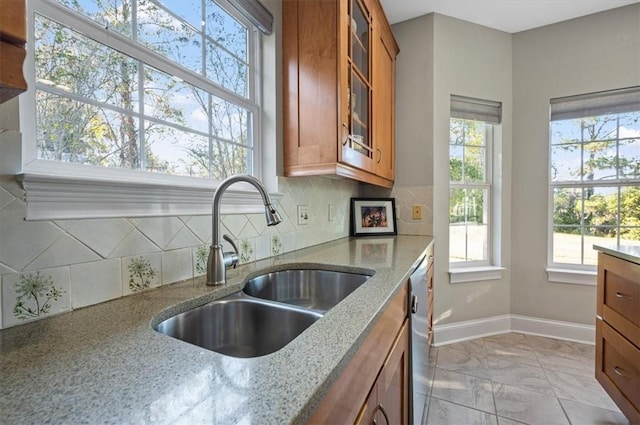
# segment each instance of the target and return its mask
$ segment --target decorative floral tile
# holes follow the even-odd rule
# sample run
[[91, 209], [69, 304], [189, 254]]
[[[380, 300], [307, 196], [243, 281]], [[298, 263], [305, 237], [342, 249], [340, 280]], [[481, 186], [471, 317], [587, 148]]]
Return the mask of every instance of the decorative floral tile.
[[162, 285], [161, 276], [161, 255], [157, 253], [150, 254], [128, 257], [122, 259], [122, 272], [123, 294], [126, 295]]
[[6, 275], [2, 276], [2, 311], [3, 317], [2, 324], [4, 328], [29, 322], [71, 310], [70, 292], [70, 276], [68, 266], [59, 268], [49, 269], [37, 271]]
[[209, 253], [209, 248], [206, 244], [201, 246], [193, 247], [192, 250], [193, 260], [193, 264], [194, 276], [201, 276], [206, 274], [207, 270], [207, 264]]
[[280, 237], [276, 235], [272, 237], [271, 242], [271, 253], [273, 256], [278, 255], [282, 253], [282, 243]]
[[239, 244], [239, 259], [241, 264], [250, 262], [255, 261], [255, 238], [250, 238], [248, 239], [242, 239]]

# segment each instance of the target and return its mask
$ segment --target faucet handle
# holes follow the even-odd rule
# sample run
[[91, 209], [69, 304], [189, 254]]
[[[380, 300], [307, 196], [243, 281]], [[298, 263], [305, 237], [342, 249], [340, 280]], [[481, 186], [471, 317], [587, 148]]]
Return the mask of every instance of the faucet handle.
[[[225, 266], [235, 268], [239, 265], [239, 255], [238, 248], [229, 235], [225, 234], [223, 236], [224, 240], [230, 243], [234, 250], [234, 252], [223, 253], [225, 260]], [[228, 260], [228, 265], [226, 264]]]

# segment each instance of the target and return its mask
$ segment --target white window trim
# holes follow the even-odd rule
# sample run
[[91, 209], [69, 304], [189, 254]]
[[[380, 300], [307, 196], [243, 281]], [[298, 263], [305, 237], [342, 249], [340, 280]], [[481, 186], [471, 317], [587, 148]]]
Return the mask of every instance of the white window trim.
[[[61, 163], [36, 159], [34, 124], [23, 117], [32, 117], [35, 110], [34, 84], [29, 84], [27, 92], [21, 96], [19, 105], [22, 136], [22, 172], [15, 176], [24, 189], [27, 206], [26, 220], [80, 219], [88, 218], [193, 215], [210, 215], [212, 198], [218, 183], [214, 180], [87, 166], [81, 164]], [[278, 202], [283, 195], [277, 192], [277, 180], [273, 155], [265, 155], [262, 121], [265, 113], [261, 89], [254, 92], [256, 103], [261, 106], [259, 115], [254, 113], [254, 147], [253, 176], [263, 181], [274, 202]], [[222, 214], [239, 214], [262, 213], [264, 209], [259, 194], [249, 185], [238, 183], [228, 189], [222, 201], [221, 210]], [[250, 54], [254, 56], [256, 65], [254, 78], [260, 79], [263, 56], [259, 44], [266, 44], [258, 37]], [[25, 58], [24, 72], [27, 81], [35, 81], [33, 52]], [[33, 11], [28, 7], [27, 20], [28, 40], [34, 40]], [[276, 82], [262, 80], [260, 87], [263, 91], [266, 85]], [[269, 45], [275, 55], [275, 43], [270, 41]]]
[[596, 286], [597, 271], [581, 270], [553, 267], [547, 267], [546, 269], [547, 277], [547, 281], [552, 282], [574, 284], [593, 286]]
[[452, 268], [448, 271], [450, 283], [462, 283], [495, 280], [502, 280], [502, 272], [507, 269], [499, 266], [487, 266], [485, 267], [470, 267]]

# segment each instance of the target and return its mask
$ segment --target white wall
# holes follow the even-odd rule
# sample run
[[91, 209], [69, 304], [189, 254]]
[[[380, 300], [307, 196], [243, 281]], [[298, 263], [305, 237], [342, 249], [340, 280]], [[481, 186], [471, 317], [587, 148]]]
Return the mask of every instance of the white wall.
[[[509, 34], [437, 14], [431, 14], [394, 25], [393, 30], [401, 50], [397, 65], [397, 126], [396, 130], [397, 186], [422, 184], [433, 187], [433, 234], [435, 238], [435, 293], [434, 320], [437, 325], [508, 314], [510, 295], [509, 272], [504, 273], [502, 280], [455, 284], [449, 284], [448, 271], [448, 180], [449, 100], [451, 94], [461, 95], [503, 102], [503, 118], [501, 142], [503, 179], [498, 184], [498, 195], [503, 198], [504, 205], [510, 205], [511, 108], [511, 38]], [[498, 262], [508, 268], [510, 263], [509, 237], [510, 219], [509, 208], [504, 208], [499, 226], [502, 230], [502, 254]]]
[[640, 85], [640, 3], [513, 35], [514, 114], [513, 137], [513, 177], [512, 210], [514, 221], [512, 232], [512, 273], [511, 312], [516, 314], [586, 324], [594, 324], [596, 298], [595, 287], [548, 282], [546, 275], [548, 236], [547, 232], [548, 212], [548, 164], [549, 102], [551, 98]]

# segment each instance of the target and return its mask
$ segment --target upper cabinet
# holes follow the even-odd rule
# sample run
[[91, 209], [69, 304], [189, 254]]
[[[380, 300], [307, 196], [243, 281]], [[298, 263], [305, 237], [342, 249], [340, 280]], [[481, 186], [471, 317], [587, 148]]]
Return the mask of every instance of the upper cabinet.
[[26, 90], [27, 86], [23, 76], [22, 67], [26, 53], [24, 48], [26, 41], [26, 25], [25, 4], [24, 0], [0, 0], [0, 103], [18, 95]]
[[394, 114], [395, 58], [399, 50], [378, 0], [288, 0], [283, 2], [284, 116], [284, 167], [286, 176], [327, 175], [338, 175], [385, 187], [392, 187], [394, 178]]

